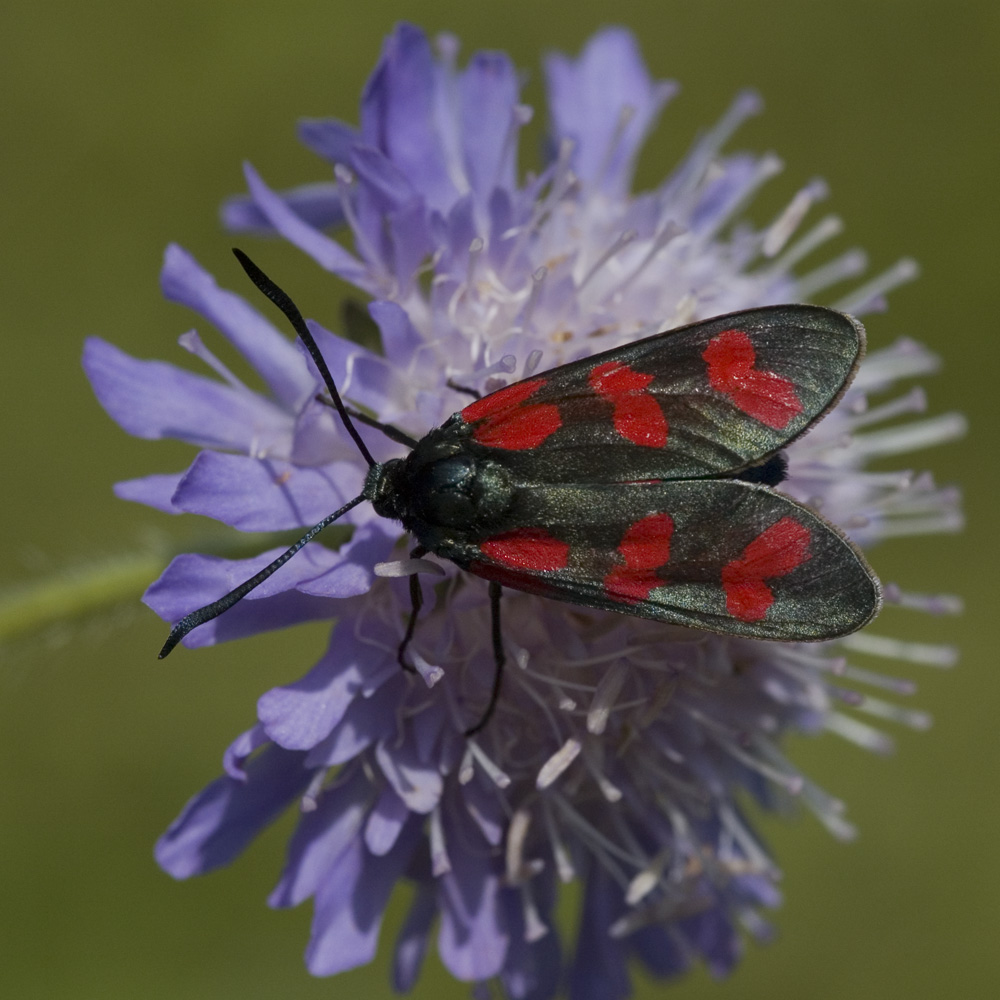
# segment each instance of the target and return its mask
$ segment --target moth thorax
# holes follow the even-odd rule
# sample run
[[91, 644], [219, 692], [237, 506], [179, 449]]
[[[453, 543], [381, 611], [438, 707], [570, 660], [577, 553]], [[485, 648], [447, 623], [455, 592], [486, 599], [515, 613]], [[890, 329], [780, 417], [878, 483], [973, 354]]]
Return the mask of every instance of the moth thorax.
[[511, 493], [509, 478], [505, 471], [494, 462], [478, 458], [466, 452], [458, 452], [411, 466], [408, 487], [408, 505], [414, 517], [428, 525], [455, 528], [489, 525], [504, 513], [509, 505]]

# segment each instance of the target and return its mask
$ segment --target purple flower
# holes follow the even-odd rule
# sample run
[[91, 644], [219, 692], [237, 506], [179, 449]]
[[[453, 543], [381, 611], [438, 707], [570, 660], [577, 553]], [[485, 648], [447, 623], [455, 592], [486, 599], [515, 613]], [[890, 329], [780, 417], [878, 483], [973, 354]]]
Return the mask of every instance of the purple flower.
[[[762, 910], [776, 905], [778, 869], [757, 838], [741, 804], [748, 798], [767, 810], [797, 799], [837, 836], [852, 835], [841, 804], [802, 775], [779, 749], [786, 733], [829, 730], [877, 752], [892, 744], [865, 716], [922, 726], [927, 718], [851, 687], [909, 694], [910, 684], [857, 669], [847, 658], [852, 650], [933, 663], [951, 662], [953, 651], [864, 633], [822, 646], [749, 641], [675, 628], [505, 591], [507, 668], [501, 700], [487, 728], [467, 739], [468, 706], [485, 704], [493, 677], [487, 585], [447, 563], [422, 612], [410, 650], [419, 674], [401, 672], [395, 656], [409, 612], [407, 549], [398, 527], [362, 504], [344, 516], [354, 533], [338, 550], [313, 542], [243, 601], [184, 640], [192, 648], [321, 617], [336, 619], [326, 654], [300, 681], [264, 694], [255, 723], [224, 754], [225, 774], [190, 802], [156, 847], [159, 864], [180, 879], [227, 864], [282, 810], [296, 802], [302, 813], [271, 906], [315, 900], [307, 967], [325, 976], [371, 960], [391, 890], [404, 878], [417, 888], [394, 951], [393, 984], [403, 992], [414, 986], [434, 927], [440, 957], [456, 977], [478, 983], [497, 977], [512, 998], [617, 998], [630, 994], [627, 961], [637, 957], [655, 976], [674, 977], [699, 960], [722, 976], [740, 959], [742, 933], [767, 937]], [[740, 220], [741, 207], [781, 166], [775, 156], [724, 155], [723, 146], [760, 101], [743, 93], [656, 190], [629, 193], [635, 157], [674, 87], [649, 78], [630, 33], [606, 29], [577, 58], [548, 58], [551, 155], [539, 176], [517, 178], [517, 137], [531, 110], [518, 103], [520, 77], [504, 54], [480, 53], [459, 70], [456, 42], [401, 25], [392, 34], [363, 94], [359, 128], [335, 121], [305, 121], [301, 139], [332, 166], [333, 180], [279, 195], [247, 166], [248, 197], [230, 201], [223, 213], [231, 228], [275, 231], [367, 295], [383, 349], [376, 353], [310, 324], [345, 400], [419, 438], [468, 402], [449, 382], [483, 389], [689, 321], [762, 304], [806, 300], [865, 268], [858, 250], [801, 273], [799, 264], [840, 228], [831, 217], [800, 233], [801, 222], [826, 188], [812, 181], [761, 231]], [[177, 437], [203, 448], [187, 471], [117, 484], [117, 495], [168, 511], [201, 513], [248, 532], [309, 527], [360, 492], [366, 466], [330, 408], [317, 401], [323, 385], [303, 350], [241, 297], [220, 289], [186, 252], [171, 246], [163, 268], [163, 292], [209, 319], [264, 378], [266, 394], [244, 386], [192, 331], [180, 343], [212, 371], [201, 376], [159, 361], [137, 361], [98, 339], [88, 342], [84, 363], [101, 403], [127, 431], [145, 438]], [[893, 535], [958, 529], [958, 498], [925, 475], [865, 471], [868, 461], [953, 438], [964, 426], [955, 414], [873, 426], [925, 408], [919, 390], [870, 404], [902, 379], [933, 372], [937, 360], [916, 342], [902, 341], [869, 354], [855, 383], [829, 418], [788, 449], [790, 477], [781, 489], [814, 505], [862, 546]], [[247, 561], [192, 555], [177, 558], [146, 594], [147, 603], [170, 622], [220, 596], [275, 558], [269, 551]], [[859, 314], [882, 308], [885, 293], [915, 270], [906, 261], [833, 305]], [[562, 942], [552, 920], [560, 882], [583, 883], [578, 938]], [[940, 613], [954, 602], [888, 588], [888, 602]], [[365, 437], [379, 462], [402, 451], [374, 431]], [[333, 223], [351, 230], [351, 248], [321, 230]]]

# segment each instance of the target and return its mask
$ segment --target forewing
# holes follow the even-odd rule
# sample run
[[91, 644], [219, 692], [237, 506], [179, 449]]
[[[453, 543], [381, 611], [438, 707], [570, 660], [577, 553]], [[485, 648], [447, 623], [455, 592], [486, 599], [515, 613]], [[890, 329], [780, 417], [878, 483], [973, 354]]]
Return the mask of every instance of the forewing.
[[865, 625], [877, 613], [881, 601], [879, 584], [861, 554], [833, 527], [804, 506], [768, 488], [736, 480], [705, 480], [581, 487], [528, 487], [517, 492], [508, 525], [438, 547], [437, 551], [476, 574], [509, 587], [573, 603], [724, 633], [761, 639], [817, 641], [845, 635]]
[[511, 385], [467, 406], [459, 415], [462, 433], [524, 479], [555, 483], [624, 482], [735, 473], [768, 457], [805, 431], [838, 399], [852, 378], [864, 349], [864, 328], [849, 316], [816, 306], [784, 305], [731, 314], [660, 334], [617, 349], [571, 363]]

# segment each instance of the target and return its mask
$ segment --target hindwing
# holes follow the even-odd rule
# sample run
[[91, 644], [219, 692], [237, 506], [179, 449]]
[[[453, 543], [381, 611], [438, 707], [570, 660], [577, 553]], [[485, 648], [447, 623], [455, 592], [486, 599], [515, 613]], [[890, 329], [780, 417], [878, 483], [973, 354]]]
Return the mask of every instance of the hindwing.
[[860, 554], [836, 529], [806, 507], [766, 487], [733, 479], [558, 487], [528, 485], [515, 493], [508, 524], [463, 534], [438, 546], [437, 552], [479, 576], [516, 589], [574, 603], [717, 632], [762, 639], [819, 641], [845, 635], [863, 626], [877, 613], [881, 602], [880, 586]]

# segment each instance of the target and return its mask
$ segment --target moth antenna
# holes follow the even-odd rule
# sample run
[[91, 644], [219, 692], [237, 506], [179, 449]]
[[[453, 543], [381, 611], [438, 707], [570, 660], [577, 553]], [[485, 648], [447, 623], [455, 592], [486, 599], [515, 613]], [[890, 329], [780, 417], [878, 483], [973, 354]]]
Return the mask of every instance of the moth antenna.
[[253, 576], [221, 598], [185, 616], [174, 625], [158, 655], [159, 660], [165, 658], [180, 641], [193, 629], [221, 615], [267, 579], [324, 528], [367, 498], [366, 494], [362, 493], [309, 529], [303, 536], [276, 559]]
[[288, 294], [276, 284], [240, 249], [233, 248], [234, 254], [248, 276], [258, 289], [282, 311], [309, 352], [326, 385], [332, 400], [348, 432], [356, 444], [369, 467], [377, 464], [354, 425], [337, 389], [329, 369], [301, 313]]

